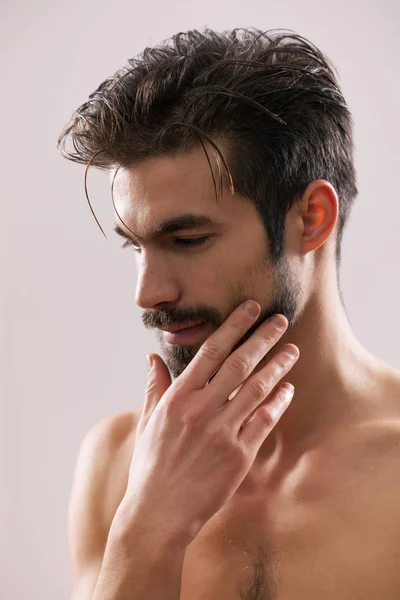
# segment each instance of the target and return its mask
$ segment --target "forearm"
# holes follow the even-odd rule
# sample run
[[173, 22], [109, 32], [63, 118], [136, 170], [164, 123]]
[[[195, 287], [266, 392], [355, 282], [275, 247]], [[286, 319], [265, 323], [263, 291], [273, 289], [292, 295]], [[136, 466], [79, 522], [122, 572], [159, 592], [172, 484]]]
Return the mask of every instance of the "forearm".
[[179, 540], [150, 528], [147, 523], [143, 523], [139, 516], [128, 523], [120, 518], [113, 522], [110, 532], [99, 577], [91, 600], [153, 600], [179, 600], [180, 596], [182, 571], [186, 545]]

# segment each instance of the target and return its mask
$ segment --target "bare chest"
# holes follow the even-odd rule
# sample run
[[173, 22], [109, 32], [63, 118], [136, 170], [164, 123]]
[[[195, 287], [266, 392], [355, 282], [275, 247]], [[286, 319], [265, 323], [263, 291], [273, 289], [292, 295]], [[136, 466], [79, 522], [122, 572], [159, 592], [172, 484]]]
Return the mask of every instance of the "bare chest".
[[312, 478], [288, 479], [277, 489], [265, 490], [265, 498], [240, 497], [240, 493], [207, 523], [187, 550], [182, 575], [181, 600], [338, 600], [397, 600], [400, 596], [400, 545], [398, 541], [397, 494], [393, 495], [393, 483], [388, 479], [395, 474], [391, 469], [381, 469], [381, 461], [368, 464], [350, 455], [343, 464], [344, 455], [336, 457], [342, 468], [335, 470], [333, 458], [327, 459], [326, 470]]

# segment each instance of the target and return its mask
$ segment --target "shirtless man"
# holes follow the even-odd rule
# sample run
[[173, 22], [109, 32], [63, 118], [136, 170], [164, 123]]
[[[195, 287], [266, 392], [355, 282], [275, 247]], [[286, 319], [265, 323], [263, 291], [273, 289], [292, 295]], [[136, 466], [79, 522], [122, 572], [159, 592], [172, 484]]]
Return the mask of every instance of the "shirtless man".
[[[72, 600], [399, 600], [400, 596], [400, 495], [399, 476], [400, 442], [400, 373], [365, 350], [354, 336], [344, 309], [338, 284], [337, 247], [339, 224], [346, 220], [340, 208], [346, 193], [337, 189], [350, 176], [333, 150], [335, 185], [325, 177], [313, 177], [285, 213], [281, 252], [269, 226], [276, 213], [263, 221], [253, 202], [236, 189], [232, 196], [226, 181], [219, 203], [215, 203], [212, 173], [218, 177], [217, 161], [210, 144], [196, 144], [180, 153], [157, 152], [112, 171], [117, 230], [134, 246], [138, 272], [136, 302], [143, 310], [143, 325], [156, 330], [161, 350], [149, 372], [144, 404], [140, 409], [101, 420], [86, 436], [80, 448], [69, 510], [69, 537], [73, 584]], [[299, 98], [294, 97], [305, 123], [318, 122], [318, 104], [309, 113], [305, 89]], [[241, 308], [248, 299], [259, 311], [252, 317]], [[294, 385], [294, 396], [285, 400], [282, 383]], [[217, 144], [224, 157], [231, 151], [222, 135]], [[298, 359], [284, 358], [283, 349], [298, 349]], [[200, 322], [201, 326], [174, 334], [165, 331], [184, 327]], [[199, 52], [215, 51], [212, 42], [205, 40]], [[339, 129], [330, 131], [332, 147], [338, 143]], [[381, 327], [391, 328], [390, 316], [381, 315]], [[318, 147], [303, 159], [319, 161]], [[281, 118], [289, 122], [289, 112], [281, 111]], [[329, 115], [329, 102], [320, 112]], [[94, 149], [93, 118], [90, 139]], [[140, 110], [134, 125], [140, 127]]]

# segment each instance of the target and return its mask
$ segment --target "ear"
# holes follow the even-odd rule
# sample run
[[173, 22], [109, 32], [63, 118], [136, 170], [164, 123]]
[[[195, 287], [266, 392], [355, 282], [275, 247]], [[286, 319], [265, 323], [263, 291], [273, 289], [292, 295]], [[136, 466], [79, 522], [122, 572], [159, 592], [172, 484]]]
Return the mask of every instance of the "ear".
[[305, 252], [309, 252], [317, 249], [324, 244], [330, 236], [336, 225], [338, 219], [339, 209], [339, 201], [335, 190], [331, 184], [324, 180], [313, 180], [307, 187], [302, 196], [301, 202], [299, 204], [301, 210], [303, 221], [303, 226], [302, 247]]

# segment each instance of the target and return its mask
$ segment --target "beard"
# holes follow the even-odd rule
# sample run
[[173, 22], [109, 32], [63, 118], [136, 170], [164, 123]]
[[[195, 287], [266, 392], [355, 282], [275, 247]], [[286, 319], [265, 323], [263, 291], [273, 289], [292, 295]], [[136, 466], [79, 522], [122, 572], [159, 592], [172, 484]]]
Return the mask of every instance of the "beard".
[[[285, 254], [273, 268], [272, 280], [275, 291], [275, 297], [265, 306], [257, 298], [258, 294], [246, 293], [242, 285], [237, 283], [228, 302], [228, 310], [225, 317], [214, 308], [201, 306], [194, 307], [192, 311], [179, 310], [171, 311], [167, 315], [161, 311], [155, 315], [146, 314], [143, 318], [146, 327], [165, 326], [173, 326], [198, 321], [203, 321], [212, 325], [214, 331], [220, 327], [224, 321], [241, 303], [250, 298], [257, 300], [261, 306], [261, 311], [257, 320], [246, 332], [229, 353], [232, 353], [251, 337], [261, 324], [275, 314], [283, 314], [288, 320], [288, 326], [285, 335], [292, 330], [301, 316], [303, 292], [302, 287], [291, 271]], [[205, 340], [196, 344], [187, 345], [181, 344], [169, 344], [165, 342], [163, 332], [157, 329], [156, 334], [161, 347], [160, 354], [168, 369], [173, 380], [179, 377], [194, 358]], [[265, 356], [263, 360], [269, 360], [275, 351], [274, 347]], [[264, 262], [261, 269], [267, 269]], [[270, 273], [267, 278], [271, 280]]]

